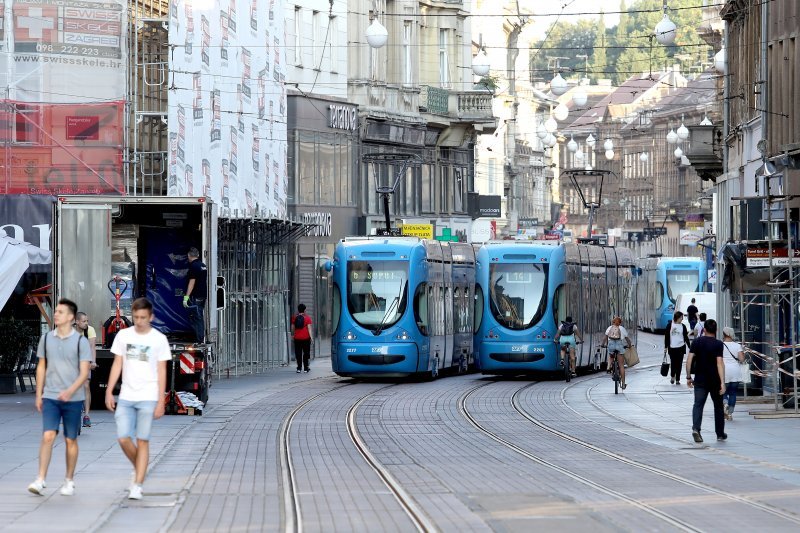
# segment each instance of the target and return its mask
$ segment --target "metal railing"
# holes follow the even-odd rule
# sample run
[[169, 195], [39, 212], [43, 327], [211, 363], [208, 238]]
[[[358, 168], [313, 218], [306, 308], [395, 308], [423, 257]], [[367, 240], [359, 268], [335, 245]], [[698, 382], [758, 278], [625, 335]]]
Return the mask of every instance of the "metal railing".
[[449, 115], [449, 99], [450, 93], [448, 90], [430, 86], [422, 85], [420, 94], [419, 107], [421, 111], [425, 111], [432, 114], [445, 115]]

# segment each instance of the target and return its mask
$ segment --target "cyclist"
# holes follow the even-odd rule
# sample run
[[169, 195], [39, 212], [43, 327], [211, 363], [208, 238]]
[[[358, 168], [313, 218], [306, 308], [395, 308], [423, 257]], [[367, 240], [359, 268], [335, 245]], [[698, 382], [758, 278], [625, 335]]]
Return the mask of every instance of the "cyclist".
[[611, 372], [612, 364], [611, 356], [614, 354], [618, 363], [620, 371], [620, 380], [622, 389], [626, 389], [625, 374], [625, 364], [624, 357], [625, 347], [633, 346], [626, 330], [622, 325], [622, 320], [620, 316], [615, 316], [612, 320], [612, 324], [606, 329], [604, 346], [608, 347], [608, 372]]
[[560, 346], [564, 344], [569, 344], [569, 360], [571, 375], [576, 376], [576, 359], [575, 355], [576, 343], [576, 337], [581, 343], [583, 340], [579, 330], [573, 320], [571, 316], [567, 316], [565, 320], [561, 322], [558, 331], [553, 340]]

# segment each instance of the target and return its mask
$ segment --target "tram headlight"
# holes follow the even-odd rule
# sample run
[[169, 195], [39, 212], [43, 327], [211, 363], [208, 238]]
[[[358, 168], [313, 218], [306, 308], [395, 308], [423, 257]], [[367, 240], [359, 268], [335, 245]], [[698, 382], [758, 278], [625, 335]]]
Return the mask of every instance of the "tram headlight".
[[352, 341], [357, 339], [357, 336], [351, 331], [348, 331], [345, 335], [343, 340]]
[[396, 340], [405, 341], [409, 340], [411, 338], [407, 332], [405, 331], [401, 331], [395, 338]]

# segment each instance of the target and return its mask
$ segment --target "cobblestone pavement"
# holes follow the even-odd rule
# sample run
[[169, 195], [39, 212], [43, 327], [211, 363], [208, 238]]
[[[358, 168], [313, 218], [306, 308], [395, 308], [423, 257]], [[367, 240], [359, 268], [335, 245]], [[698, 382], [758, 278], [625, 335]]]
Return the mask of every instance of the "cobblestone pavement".
[[443, 531], [711, 531], [723, 529], [794, 532], [800, 528], [800, 456], [795, 448], [800, 432], [800, 418], [754, 419], [747, 409], [767, 407], [739, 401], [733, 422], [727, 423], [728, 442], [715, 441], [710, 401], [704, 417], [706, 444], [695, 444], [690, 436], [692, 392], [659, 376], [660, 338], [642, 333], [639, 343], [641, 364], [628, 372], [628, 389], [616, 396], [607, 374], [584, 375], [571, 382], [489, 378], [473, 374], [419, 383], [362, 383], [336, 377], [322, 359], [309, 375], [298, 375], [289, 367], [265, 374], [215, 382], [207, 411], [200, 417], [165, 417], [155, 423], [151, 446], [151, 472], [144, 486], [146, 498], [135, 503], [125, 498], [131, 468], [117, 447], [112, 414], [93, 412], [93, 426], [81, 434], [75, 497], [63, 497], [57, 492], [63, 475], [63, 443], [57, 444], [44, 498], [31, 495], [24, 488], [35, 476], [41, 421], [29, 392], [0, 397], [0, 531], [404, 531], [435, 529]]

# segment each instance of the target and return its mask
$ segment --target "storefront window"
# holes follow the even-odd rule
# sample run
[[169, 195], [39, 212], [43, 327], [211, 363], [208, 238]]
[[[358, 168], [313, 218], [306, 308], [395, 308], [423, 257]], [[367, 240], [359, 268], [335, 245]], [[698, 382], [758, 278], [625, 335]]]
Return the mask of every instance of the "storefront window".
[[319, 182], [319, 205], [337, 205], [336, 191], [334, 185], [336, 181], [336, 168], [334, 156], [335, 146], [334, 147], [335, 137], [327, 135], [321, 135], [318, 145], [318, 167], [317, 174]]
[[433, 182], [431, 172], [431, 165], [423, 164], [421, 170], [422, 174], [421, 178], [422, 184], [422, 211], [425, 213], [430, 213], [434, 211], [434, 199]]
[[313, 142], [298, 142], [298, 157], [296, 162], [297, 178], [298, 185], [297, 198], [298, 203], [303, 204], [316, 204], [315, 191], [315, 154]]

